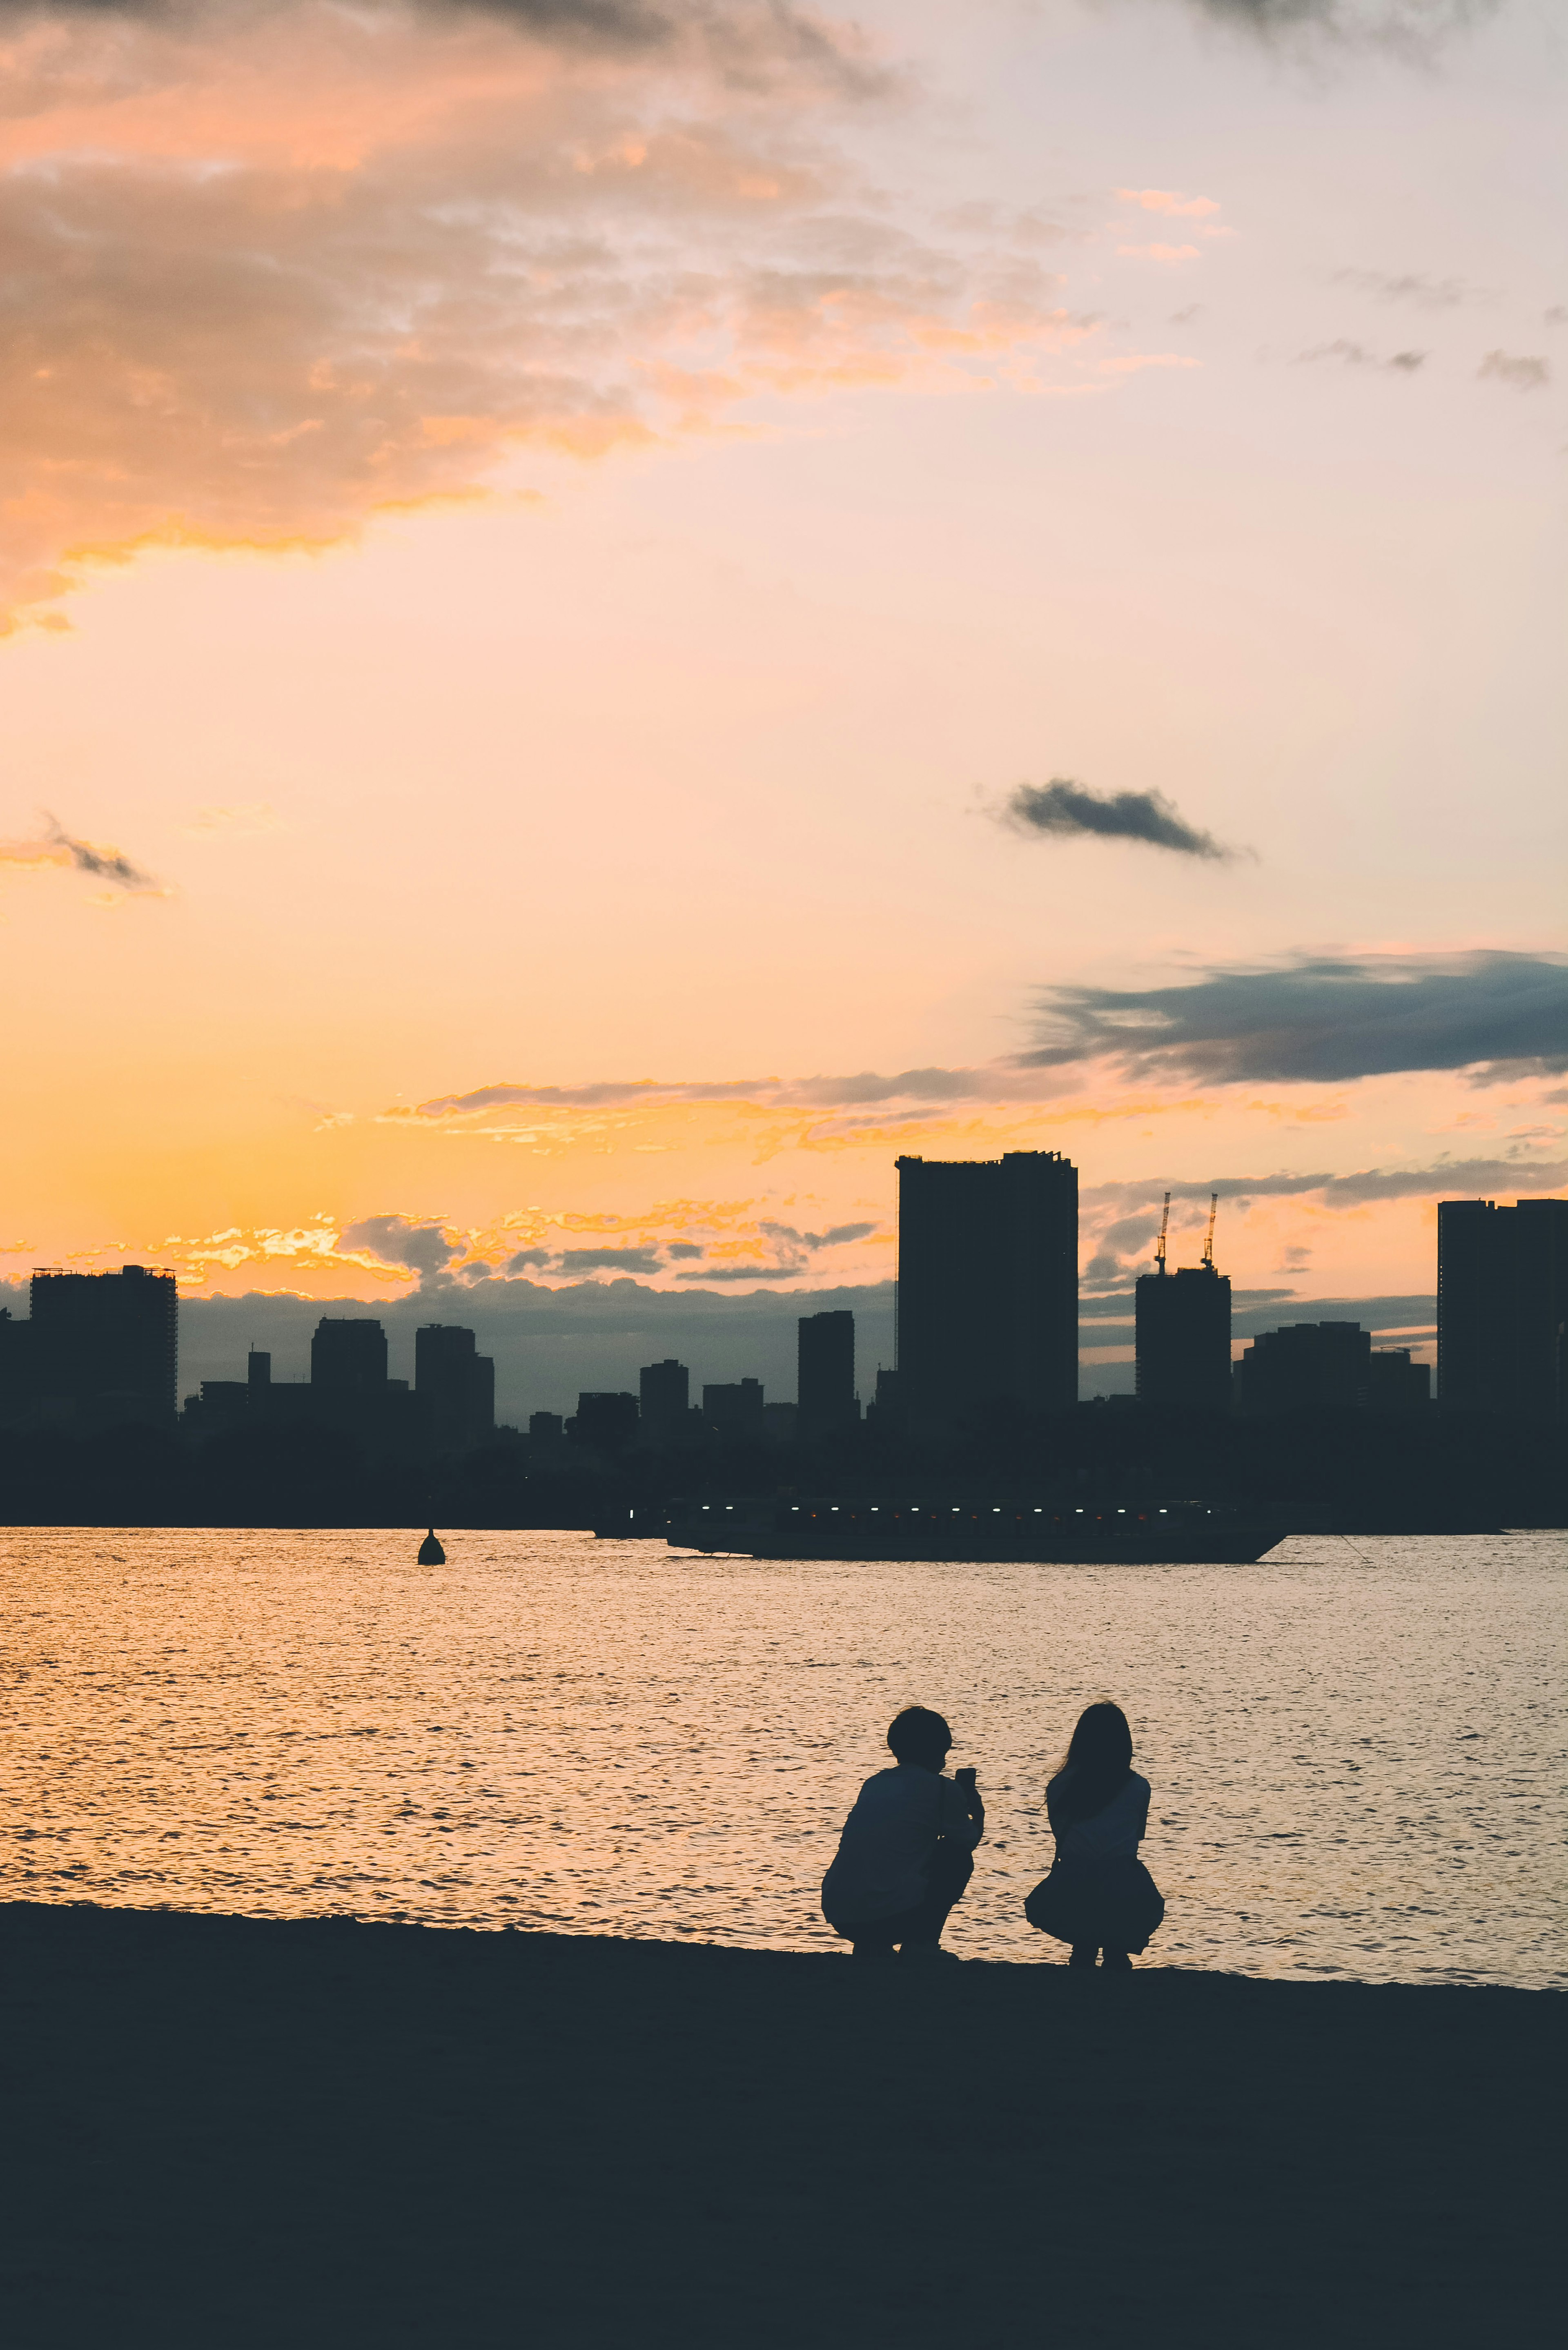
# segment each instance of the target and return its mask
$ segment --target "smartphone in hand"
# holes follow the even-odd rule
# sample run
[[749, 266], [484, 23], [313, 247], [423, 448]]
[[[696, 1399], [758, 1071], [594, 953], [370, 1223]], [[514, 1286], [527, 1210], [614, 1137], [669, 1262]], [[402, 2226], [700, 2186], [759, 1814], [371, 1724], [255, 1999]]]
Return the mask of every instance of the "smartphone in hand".
[[954, 1769], [954, 1783], [971, 1790], [976, 1786], [977, 1772], [975, 1766]]

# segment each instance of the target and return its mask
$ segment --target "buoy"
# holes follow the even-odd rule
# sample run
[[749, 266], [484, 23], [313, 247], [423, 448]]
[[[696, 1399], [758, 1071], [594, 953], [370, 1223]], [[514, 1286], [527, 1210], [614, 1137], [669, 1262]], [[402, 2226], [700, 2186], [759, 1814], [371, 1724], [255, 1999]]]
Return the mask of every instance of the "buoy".
[[434, 1533], [433, 1522], [418, 1552], [418, 1564], [428, 1565], [445, 1564], [445, 1550]]

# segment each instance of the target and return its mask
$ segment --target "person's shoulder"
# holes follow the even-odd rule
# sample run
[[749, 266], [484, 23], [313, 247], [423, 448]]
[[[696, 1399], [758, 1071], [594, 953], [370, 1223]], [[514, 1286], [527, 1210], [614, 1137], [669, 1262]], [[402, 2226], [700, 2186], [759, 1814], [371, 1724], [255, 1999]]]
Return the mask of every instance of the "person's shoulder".
[[1151, 1794], [1151, 1787], [1148, 1779], [1135, 1772], [1130, 1774], [1130, 1784], [1147, 1799]]

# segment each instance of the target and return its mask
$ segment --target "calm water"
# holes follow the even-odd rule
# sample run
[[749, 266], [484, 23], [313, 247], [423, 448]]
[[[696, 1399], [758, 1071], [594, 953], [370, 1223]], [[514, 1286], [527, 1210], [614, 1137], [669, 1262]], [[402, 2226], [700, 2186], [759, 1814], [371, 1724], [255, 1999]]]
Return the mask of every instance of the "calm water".
[[564, 1534], [453, 1534], [444, 1569], [418, 1569], [410, 1534], [0, 1531], [5, 1617], [0, 1898], [513, 1925], [812, 1950], [836, 1948], [815, 1910], [815, 1888], [860, 1778], [885, 1762], [879, 1733], [906, 1701], [939, 1706], [959, 1731], [953, 1761], [979, 1765], [990, 1834], [948, 1939], [961, 1955], [1053, 1960], [1064, 1954], [1023, 1926], [1021, 1900], [1049, 1863], [1042, 1787], [1081, 1702], [1108, 1693], [1127, 1705], [1154, 1797], [1146, 1856], [1169, 1906], [1150, 1959], [1261, 1973], [1547, 1985], [1565, 1983], [1563, 1635], [1568, 1537], [1293, 1542], [1256, 1567], [869, 1566], [702, 1559]]

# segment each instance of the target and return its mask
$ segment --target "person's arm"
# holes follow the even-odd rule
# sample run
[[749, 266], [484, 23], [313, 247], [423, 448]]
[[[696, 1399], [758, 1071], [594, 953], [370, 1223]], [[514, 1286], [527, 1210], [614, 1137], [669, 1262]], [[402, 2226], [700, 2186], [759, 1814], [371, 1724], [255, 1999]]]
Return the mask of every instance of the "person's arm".
[[950, 1830], [956, 1841], [966, 1842], [972, 1851], [982, 1839], [984, 1832], [984, 1807], [973, 1776], [957, 1776], [952, 1783], [953, 1793], [960, 1800], [955, 1809], [961, 1807], [961, 1825]]

